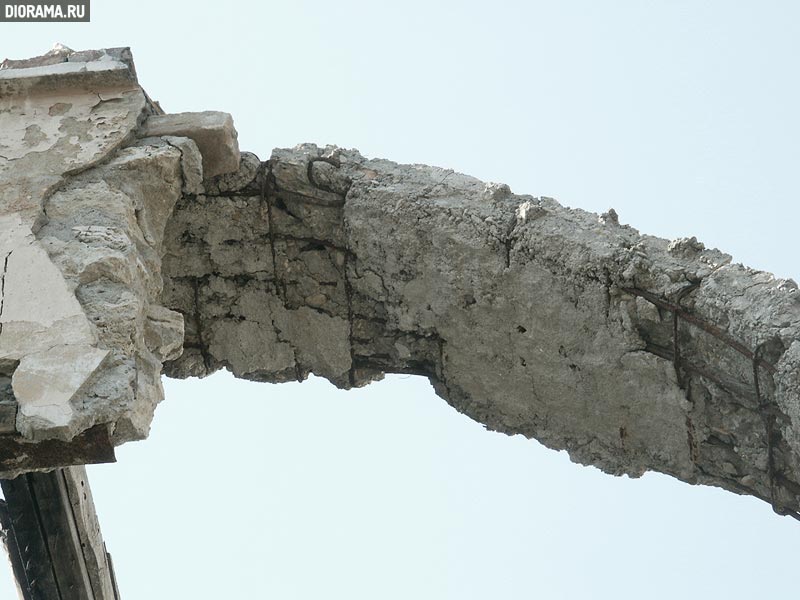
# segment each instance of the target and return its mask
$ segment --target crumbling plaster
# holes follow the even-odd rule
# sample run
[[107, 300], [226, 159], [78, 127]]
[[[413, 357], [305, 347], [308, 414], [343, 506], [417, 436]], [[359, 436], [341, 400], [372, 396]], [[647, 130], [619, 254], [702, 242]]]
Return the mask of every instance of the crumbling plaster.
[[163, 395], [160, 389], [160, 361], [179, 350], [183, 330], [180, 316], [159, 308], [156, 301], [161, 289], [160, 258], [165, 221], [182, 192], [182, 158], [192, 142], [173, 146], [160, 138], [157, 145], [139, 142], [136, 133], [147, 116], [156, 110], [137, 83], [127, 49], [80, 53], [59, 48], [44, 57], [16, 63], [7, 61], [0, 73], [0, 255], [3, 261], [0, 308], [0, 357], [11, 374], [13, 396], [18, 405], [15, 425], [23, 440], [70, 439], [98, 424], [111, 425], [110, 435], [118, 442], [146, 436], [154, 407]]
[[[303, 145], [274, 151], [268, 161], [238, 150], [231, 118], [221, 113], [163, 115], [139, 88], [126, 51], [83, 54], [85, 80], [73, 74], [75, 55], [63, 50], [67, 63], [8, 65], [0, 74], [2, 97], [0, 157], [0, 249], [10, 258], [3, 274], [0, 359], [16, 362], [11, 385], [19, 409], [15, 426], [23, 440], [69, 439], [97, 424], [108, 424], [114, 444], [145, 436], [160, 392], [159, 369], [174, 377], [203, 376], [225, 367], [241, 378], [275, 382], [303, 379], [313, 372], [344, 388], [364, 385], [390, 371], [428, 376], [439, 394], [459, 410], [497, 431], [523, 434], [611, 473], [637, 476], [649, 469], [759, 497], [784, 514], [800, 511], [800, 294], [794, 282], [731, 263], [730, 257], [691, 238], [670, 241], [640, 234], [610, 211], [599, 216], [439, 168], [365, 159], [357, 151]], [[98, 93], [99, 63], [105, 62], [115, 87]], [[39, 100], [31, 81], [57, 66]]]

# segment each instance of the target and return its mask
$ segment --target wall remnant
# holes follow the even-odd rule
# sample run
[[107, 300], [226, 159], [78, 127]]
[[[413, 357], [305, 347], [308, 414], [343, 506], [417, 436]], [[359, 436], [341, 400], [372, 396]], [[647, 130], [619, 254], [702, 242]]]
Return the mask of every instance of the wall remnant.
[[113, 445], [147, 436], [154, 407], [163, 397], [160, 381], [161, 361], [179, 354], [184, 330], [181, 316], [157, 304], [161, 289], [160, 262], [165, 222], [192, 176], [200, 180], [199, 152], [191, 139], [162, 137], [144, 141], [137, 136], [144, 120], [159, 111], [138, 85], [129, 49], [76, 52], [60, 47], [40, 58], [4, 62], [0, 71], [0, 326], [0, 362], [2, 366], [5, 411], [15, 413], [15, 436], [0, 438], [0, 472], [7, 476], [34, 469], [113, 459]]
[[[302, 380], [313, 372], [344, 388], [364, 385], [388, 372], [422, 374], [451, 405], [494, 430], [530, 437], [610, 473], [638, 476], [648, 469], [762, 498], [783, 514], [800, 511], [800, 295], [796, 283], [731, 263], [730, 257], [691, 238], [670, 241], [640, 234], [611, 211], [599, 216], [439, 168], [365, 159], [357, 151], [308, 145], [276, 150], [267, 161], [239, 151], [230, 118], [218, 112], [163, 116], [136, 84], [124, 51], [104, 51], [85, 64], [93, 86], [100, 62], [128, 65], [125, 92], [72, 91], [56, 77], [34, 113], [22, 113], [19, 91], [3, 98], [10, 111], [0, 112], [0, 218], [11, 224], [0, 229], [0, 250], [37, 256], [36, 278], [14, 261], [4, 277], [10, 309], [0, 312], [0, 360], [17, 361], [11, 387], [18, 406], [16, 433], [28, 446], [49, 438], [68, 441], [98, 425], [109, 427], [111, 444], [144, 437], [161, 393], [158, 378], [162, 362], [169, 377], [203, 376], [225, 367], [238, 377], [271, 382]], [[0, 71], [0, 86], [24, 87], [11, 72], [54, 68], [28, 64]], [[64, 385], [44, 385], [65, 362], [82, 366]], [[36, 344], [38, 334], [61, 341], [51, 349]], [[44, 287], [60, 290], [47, 302], [38, 301]], [[104, 114], [102, 145], [94, 110]], [[2, 469], [13, 472], [13, 461], [0, 458]], [[47, 363], [38, 353], [57, 353]], [[36, 192], [20, 195], [20, 184]]]

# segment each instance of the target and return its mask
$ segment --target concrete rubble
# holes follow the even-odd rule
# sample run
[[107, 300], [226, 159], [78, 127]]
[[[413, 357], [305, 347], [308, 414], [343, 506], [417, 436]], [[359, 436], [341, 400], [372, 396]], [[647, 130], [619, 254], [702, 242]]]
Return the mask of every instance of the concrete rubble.
[[161, 400], [160, 369], [172, 377], [204, 376], [223, 368], [242, 378], [272, 382], [303, 380], [312, 372], [343, 388], [365, 385], [389, 372], [424, 375], [452, 406], [494, 430], [535, 438], [551, 448], [567, 450], [574, 461], [636, 478], [648, 469], [762, 498], [784, 515], [800, 512], [800, 295], [796, 283], [731, 263], [730, 257], [691, 238], [670, 241], [640, 234], [610, 211], [599, 216], [439, 168], [365, 159], [357, 151], [308, 145], [276, 150], [267, 161], [239, 151], [231, 119], [223, 113], [163, 114], [138, 86], [127, 49], [77, 53], [62, 49], [38, 59], [5, 64], [0, 73], [0, 254], [3, 261], [0, 317], [0, 433], [4, 404], [17, 403], [15, 446], [0, 446], [0, 475], [55, 465], [28, 458], [31, 448], [48, 441], [71, 443], [98, 426], [107, 428], [111, 445], [146, 437], [155, 405]]
[[[94, 430], [104, 460], [113, 445], [147, 436], [154, 408], [163, 396], [160, 380], [161, 361], [179, 355], [184, 328], [181, 316], [162, 307], [158, 301], [161, 290], [160, 262], [165, 224], [183, 190], [185, 166], [199, 179], [199, 151], [187, 137], [171, 145], [170, 138], [138, 139], [142, 123], [158, 110], [138, 84], [128, 49], [117, 49], [76, 53], [62, 47], [38, 59], [4, 62], [0, 71], [0, 310], [0, 372], [10, 379], [10, 392], [16, 404], [15, 440], [0, 440], [0, 471], [11, 474], [71, 459], [70, 441], [85, 445], [85, 433]], [[40, 445], [50, 448], [41, 457]]]

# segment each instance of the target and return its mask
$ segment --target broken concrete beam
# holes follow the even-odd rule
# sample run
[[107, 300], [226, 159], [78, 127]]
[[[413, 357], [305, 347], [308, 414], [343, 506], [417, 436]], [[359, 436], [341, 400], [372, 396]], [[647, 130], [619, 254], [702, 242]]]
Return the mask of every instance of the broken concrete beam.
[[226, 173], [234, 172], [238, 169], [240, 155], [237, 138], [237, 133], [234, 127], [232, 117], [227, 113], [212, 111], [204, 112], [155, 115], [148, 118], [142, 126], [141, 135], [145, 137], [173, 136], [189, 138], [196, 143], [203, 158], [203, 174], [208, 178]]
[[488, 184], [448, 170], [367, 159], [354, 151], [303, 145], [277, 151], [257, 168], [253, 155], [243, 155], [241, 173], [206, 182], [207, 194], [180, 200], [166, 230], [164, 304], [184, 314], [187, 329], [183, 356], [165, 366], [171, 377], [202, 376], [223, 367], [240, 377], [262, 381], [301, 380], [313, 372], [342, 387], [360, 386], [390, 371], [428, 376], [439, 394], [459, 410], [497, 431], [533, 437], [552, 448], [568, 450], [573, 460], [616, 474], [638, 475], [654, 469], [693, 483], [711, 484], [764, 498], [782, 513], [800, 509], [800, 369], [800, 294], [795, 283], [729, 263], [731, 257], [691, 239], [669, 241], [646, 236], [612, 218], [563, 207], [551, 199], [513, 194], [506, 185]]
[[279, 382], [319, 375], [344, 388], [363, 385], [390, 372], [424, 375], [451, 405], [494, 430], [525, 435], [611, 473], [638, 476], [648, 469], [762, 498], [780, 512], [797, 516], [800, 509], [800, 295], [796, 283], [730, 263], [730, 257], [691, 238], [668, 241], [640, 234], [611, 211], [599, 216], [443, 169], [366, 159], [355, 151], [309, 145], [275, 151], [268, 161], [247, 153], [235, 161], [235, 132], [227, 116], [217, 113], [161, 116], [137, 85], [108, 95], [72, 88], [24, 99], [39, 108], [25, 113], [20, 98], [0, 98], [0, 257], [3, 261], [0, 307], [0, 355], [17, 409], [16, 436], [0, 438], [0, 472], [48, 467], [47, 458], [13, 462], [46, 443], [73, 444], [102, 425], [113, 445], [146, 436], [156, 403], [161, 399], [160, 368], [175, 377], [204, 376], [222, 367], [251, 380]]

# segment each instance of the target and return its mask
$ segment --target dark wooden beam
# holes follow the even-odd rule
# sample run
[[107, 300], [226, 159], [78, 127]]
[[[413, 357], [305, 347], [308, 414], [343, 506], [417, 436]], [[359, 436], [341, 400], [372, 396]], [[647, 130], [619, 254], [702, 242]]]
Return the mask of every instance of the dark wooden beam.
[[[29, 471], [66, 466], [116, 462], [114, 447], [109, 434], [108, 425], [97, 425], [67, 442], [56, 440], [46, 440], [33, 443], [16, 434], [8, 435], [0, 435], [0, 472]], [[0, 407], [0, 415], [5, 414]]]
[[110, 560], [103, 542], [84, 467], [71, 467], [47, 473], [29, 473], [10, 480], [0, 481], [6, 499], [5, 515], [0, 508], [0, 517], [17, 582], [25, 600], [120, 600]]
[[27, 576], [21, 551], [13, 528], [11, 524], [11, 519], [7, 504], [4, 500], [0, 500], [0, 538], [6, 551], [10, 561], [14, 577], [19, 598], [26, 598], [21, 589], [28, 587]]

